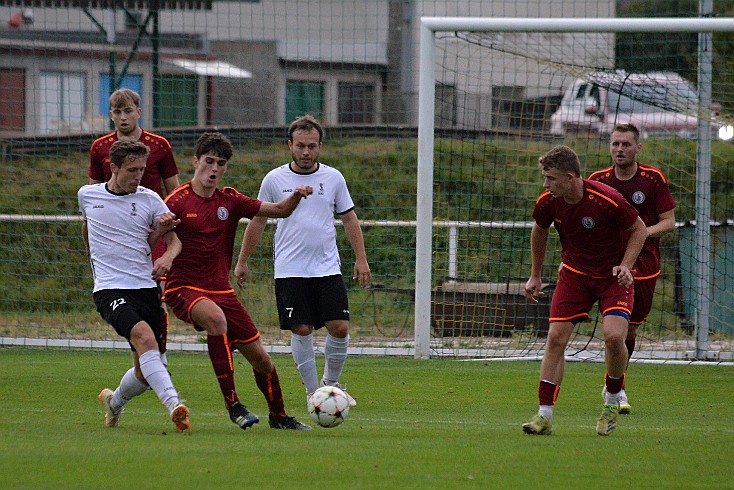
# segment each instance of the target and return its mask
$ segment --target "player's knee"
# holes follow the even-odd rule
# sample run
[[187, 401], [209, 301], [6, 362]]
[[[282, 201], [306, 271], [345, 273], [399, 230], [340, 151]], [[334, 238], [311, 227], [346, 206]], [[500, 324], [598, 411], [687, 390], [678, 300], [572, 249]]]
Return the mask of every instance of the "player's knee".
[[294, 325], [290, 328], [293, 334], [300, 336], [305, 337], [313, 333], [313, 326], [309, 325], [301, 324], [299, 325]]
[[202, 327], [206, 331], [208, 335], [216, 336], [217, 335], [223, 335], [227, 333], [227, 322], [224, 313], [218, 309], [209, 311], [205, 314], [196, 319], [196, 323]]
[[143, 321], [139, 321], [132, 329], [130, 333], [130, 342], [138, 353], [141, 354], [150, 350], [158, 350], [158, 345], [154, 334], [149, 324]]
[[336, 321], [331, 321], [326, 323], [326, 327], [329, 333], [332, 337], [339, 338], [345, 338], [349, 333], [349, 322], [345, 320], [338, 320]]

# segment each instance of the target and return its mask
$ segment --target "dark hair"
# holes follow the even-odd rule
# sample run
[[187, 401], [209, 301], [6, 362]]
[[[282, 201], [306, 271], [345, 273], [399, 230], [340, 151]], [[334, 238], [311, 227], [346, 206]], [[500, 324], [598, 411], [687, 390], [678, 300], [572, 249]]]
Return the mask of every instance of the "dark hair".
[[139, 157], [147, 157], [150, 151], [149, 147], [139, 141], [120, 141], [118, 140], [110, 146], [109, 154], [111, 163], [121, 168], [126, 160], [132, 160]]
[[616, 124], [612, 130], [612, 133], [617, 132], [631, 132], [634, 136], [635, 142], [639, 143], [640, 137], [640, 133], [638, 128], [634, 124], [630, 123], [624, 124]]
[[545, 154], [539, 158], [539, 167], [544, 171], [556, 168], [565, 172], [572, 172], [577, 176], [581, 176], [580, 167], [580, 163], [577, 155], [570, 147], [563, 145], [557, 145], [550, 150]]
[[111, 109], [123, 108], [131, 104], [135, 106], [135, 107], [139, 107], [140, 99], [140, 95], [132, 90], [123, 88], [117, 90], [110, 95], [109, 101]]
[[195, 150], [195, 156], [198, 158], [205, 154], [212, 152], [217, 156], [228, 161], [233, 156], [233, 147], [229, 139], [219, 132], [205, 132], [197, 139]]
[[292, 136], [294, 132], [299, 130], [308, 131], [315, 129], [319, 134], [319, 143], [321, 143], [323, 138], [323, 129], [319, 122], [311, 114], [306, 114], [294, 120], [290, 125], [288, 129], [288, 137], [289, 141], [293, 141]]

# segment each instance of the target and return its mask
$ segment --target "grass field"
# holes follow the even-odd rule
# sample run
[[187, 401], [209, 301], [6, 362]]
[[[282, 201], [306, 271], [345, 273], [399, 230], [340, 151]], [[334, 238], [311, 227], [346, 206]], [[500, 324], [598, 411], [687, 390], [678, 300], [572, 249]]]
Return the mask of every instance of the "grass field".
[[[114, 387], [131, 360], [126, 352], [2, 348], [0, 352], [0, 483], [2, 489], [53, 488], [202, 488], [534, 488], [732, 488], [734, 484], [733, 368], [724, 366], [632, 365], [627, 386], [634, 414], [622, 416], [618, 429], [608, 437], [597, 437], [594, 427], [601, 407], [600, 396], [603, 364], [569, 363], [554, 418], [553, 437], [525, 436], [519, 426], [536, 411], [538, 363], [427, 361], [399, 358], [350, 357], [343, 379], [359, 402], [342, 427], [304, 432], [274, 431], [267, 426], [267, 407], [242, 356], [235, 358], [239, 395], [262, 422], [244, 433], [228, 420], [207, 354], [172, 352], [169, 357], [174, 380], [191, 411], [192, 430], [187, 434], [175, 433], [165, 411], [151, 391], [130, 402], [117, 429], [102, 426], [103, 411], [96, 397], [102, 386]], [[306, 423], [305, 396], [290, 356], [275, 356], [290, 413]]]

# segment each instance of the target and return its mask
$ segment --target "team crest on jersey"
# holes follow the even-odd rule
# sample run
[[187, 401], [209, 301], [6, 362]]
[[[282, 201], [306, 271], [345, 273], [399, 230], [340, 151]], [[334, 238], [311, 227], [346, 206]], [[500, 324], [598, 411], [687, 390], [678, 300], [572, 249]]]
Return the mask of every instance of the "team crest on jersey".
[[636, 191], [632, 196], [632, 201], [636, 204], [642, 204], [645, 200], [645, 194], [641, 191]]
[[224, 207], [219, 207], [217, 210], [217, 215], [219, 219], [223, 221], [227, 219], [229, 215], [229, 214], [228, 210]]
[[319, 190], [318, 194], [320, 195], [324, 195], [324, 183], [319, 183]]
[[595, 223], [593, 219], [593, 218], [587, 216], [582, 218], [581, 223], [582, 221], [582, 226], [587, 229], [591, 229], [595, 227]]
[[130, 215], [133, 216], [137, 216], [136, 202], [132, 202], [131, 205], [131, 211]]

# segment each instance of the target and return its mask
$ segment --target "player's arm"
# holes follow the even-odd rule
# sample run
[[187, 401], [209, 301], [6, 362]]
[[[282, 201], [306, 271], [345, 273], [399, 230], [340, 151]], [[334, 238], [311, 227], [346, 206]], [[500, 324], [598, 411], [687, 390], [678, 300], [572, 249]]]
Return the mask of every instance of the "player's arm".
[[613, 268], [613, 274], [618, 280], [619, 284], [626, 286], [632, 285], [633, 281], [633, 277], [631, 271], [648, 235], [647, 228], [639, 215], [633, 225], [626, 230], [629, 236], [624, 256], [620, 265]]
[[356, 214], [353, 209], [348, 212], [340, 216], [348, 239], [355, 254], [355, 263], [353, 271], [353, 279], [358, 280], [361, 287], [365, 287], [371, 283], [371, 271], [367, 260], [362, 231]]
[[313, 193], [313, 188], [310, 186], [297, 186], [289, 196], [276, 203], [274, 203], [263, 201], [256, 216], [260, 217], [277, 218], [285, 218], [291, 215], [299, 203], [302, 198], [306, 198]]
[[246, 228], [243, 238], [242, 244], [234, 271], [235, 280], [240, 287], [245, 284], [249, 270], [248, 260], [254, 251], [262, 236], [267, 223], [267, 218], [262, 216], [256, 216], [250, 220]]
[[171, 193], [174, 189], [180, 185], [178, 175], [176, 175], [163, 179], [163, 184], [166, 194], [167, 195]]
[[81, 228], [82, 232], [83, 242], [84, 240], [85, 249], [87, 256], [90, 256], [89, 240], [88, 235], [88, 225], [86, 220], [84, 220], [83, 219]]
[[182, 244], [175, 231], [171, 229], [162, 236], [166, 244], [166, 252], [157, 259], [153, 265], [152, 274], [152, 278], [155, 280], [159, 280], [166, 276], [171, 270], [173, 260], [179, 255], [182, 249]]
[[160, 215], [156, 223], [148, 237], [148, 243], [151, 249], [153, 249], [160, 238], [165, 236], [169, 232], [175, 229], [178, 224], [180, 224], [181, 220], [176, 218], [175, 214], [171, 212], [167, 212]]
[[675, 219], [674, 210], [670, 210], [659, 215], [659, 221], [654, 225], [647, 227], [648, 237], [661, 237], [675, 229]]
[[166, 212], [159, 217], [157, 224], [151, 232], [148, 238], [148, 241], [152, 249], [158, 239], [163, 238], [166, 244], [166, 251], [154, 262], [152, 272], [152, 279], [159, 280], [170, 272], [173, 260], [178, 256], [182, 249], [182, 245], [175, 231], [175, 227], [182, 221], [176, 218], [175, 214], [171, 212]]
[[537, 297], [545, 295], [542, 291], [542, 269], [547, 250], [547, 244], [549, 233], [549, 228], [543, 228], [534, 222], [531, 232], [531, 273], [524, 290], [524, 295], [527, 300], [533, 303], [538, 303]]

